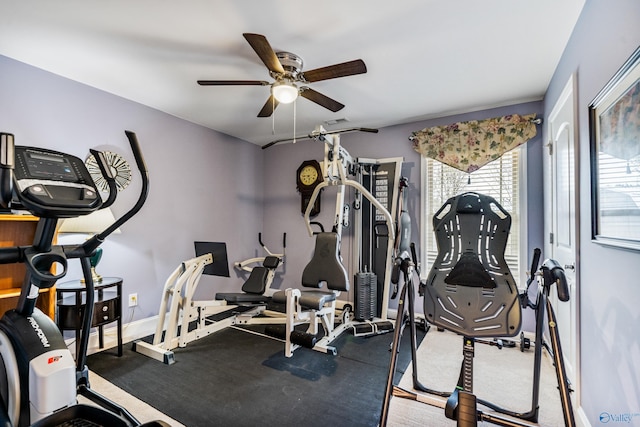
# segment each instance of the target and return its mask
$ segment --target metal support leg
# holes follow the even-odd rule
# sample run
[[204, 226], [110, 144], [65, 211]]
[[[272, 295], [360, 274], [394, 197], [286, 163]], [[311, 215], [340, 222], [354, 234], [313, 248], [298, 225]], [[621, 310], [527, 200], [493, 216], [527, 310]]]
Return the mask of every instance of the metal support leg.
[[[405, 324], [405, 315], [408, 310], [408, 317], [411, 345], [411, 353], [414, 387], [425, 388], [418, 381], [417, 372], [418, 374], [416, 351], [417, 345], [414, 302], [415, 296], [415, 292], [411, 278], [412, 268], [408, 260], [404, 260], [401, 268], [404, 273], [404, 282], [399, 299], [395, 324], [394, 335], [391, 351], [390, 364], [381, 414], [380, 427], [386, 426], [390, 402], [392, 396], [394, 391], [394, 379], [399, 351], [400, 342], [402, 337]], [[407, 306], [405, 310], [405, 303]]]
[[557, 325], [554, 310], [548, 298], [546, 304], [548, 319], [549, 331], [553, 352], [554, 362], [564, 418], [565, 426], [570, 427], [575, 427], [576, 423], [574, 417], [572, 405], [570, 399], [570, 394], [569, 384], [566, 373]]

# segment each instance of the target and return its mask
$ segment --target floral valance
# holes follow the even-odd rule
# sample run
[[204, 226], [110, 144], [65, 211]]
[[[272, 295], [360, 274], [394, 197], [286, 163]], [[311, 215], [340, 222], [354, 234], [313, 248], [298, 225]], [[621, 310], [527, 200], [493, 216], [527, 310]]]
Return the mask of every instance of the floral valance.
[[470, 173], [498, 158], [508, 151], [524, 143], [536, 135], [535, 114], [522, 116], [518, 115], [511, 115], [483, 120], [461, 122], [443, 126], [430, 127], [412, 133], [410, 139], [415, 150], [425, 156], [439, 161], [462, 171]]

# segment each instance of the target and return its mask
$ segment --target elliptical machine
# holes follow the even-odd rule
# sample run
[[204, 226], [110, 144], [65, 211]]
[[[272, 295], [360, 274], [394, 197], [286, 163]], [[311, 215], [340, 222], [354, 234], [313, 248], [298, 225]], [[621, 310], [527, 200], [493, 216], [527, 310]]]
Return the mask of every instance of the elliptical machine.
[[[15, 146], [13, 134], [0, 133], [0, 204], [6, 208], [25, 210], [39, 218], [33, 245], [0, 248], [0, 264], [24, 263], [27, 270], [16, 308], [6, 312], [0, 321], [0, 379], [2, 399], [0, 399], [0, 425], [9, 427], [75, 425], [98, 426], [136, 426], [141, 425], [128, 411], [90, 389], [86, 361], [94, 304], [94, 287], [89, 259], [107, 236], [136, 214], [145, 202], [148, 191], [148, 173], [134, 132], [125, 131], [142, 178], [142, 189], [136, 204], [123, 216], [105, 230], [79, 245], [53, 245], [58, 219], [82, 216], [111, 205], [116, 199], [117, 190], [114, 177], [102, 152], [90, 150], [109, 186], [108, 198], [103, 201], [83, 161], [75, 156], [47, 149]], [[82, 321], [82, 331], [76, 363], [55, 323], [35, 306], [40, 289], [51, 288], [67, 272], [67, 259], [80, 259], [86, 286], [86, 303]], [[100, 406], [77, 404], [78, 393]], [[162, 422], [151, 422], [144, 426], [167, 426]]]

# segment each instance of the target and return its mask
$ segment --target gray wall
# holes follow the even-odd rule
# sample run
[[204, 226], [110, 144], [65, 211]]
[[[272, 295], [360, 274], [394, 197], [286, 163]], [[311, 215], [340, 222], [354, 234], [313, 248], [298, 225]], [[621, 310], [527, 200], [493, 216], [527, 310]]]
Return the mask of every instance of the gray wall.
[[548, 89], [544, 102], [545, 112], [550, 113], [571, 73], [577, 74], [578, 136], [579, 140], [580, 232], [579, 262], [580, 284], [580, 389], [583, 407], [591, 425], [600, 425], [599, 416], [604, 412], [615, 414], [637, 414], [631, 425], [640, 424], [640, 335], [637, 330], [640, 323], [640, 291], [638, 287], [640, 272], [640, 253], [601, 246], [591, 240], [591, 209], [588, 105], [609, 80], [640, 44], [640, 3], [636, 0], [587, 0], [581, 16]]
[[[125, 316], [126, 322], [157, 315], [164, 281], [179, 264], [195, 255], [193, 244], [195, 240], [227, 242], [230, 262], [254, 256], [258, 232], [262, 230], [263, 206], [263, 158], [261, 150], [254, 145], [184, 121], [150, 108], [43, 71], [0, 55], [0, 130], [14, 134], [18, 145], [41, 147], [67, 152], [84, 159], [90, 147], [122, 153], [135, 166], [124, 132], [125, 128], [136, 132], [147, 162], [150, 178], [150, 192], [147, 202], [138, 215], [121, 228], [122, 234], [112, 235], [104, 245], [103, 259], [97, 270], [104, 276], [119, 276], [124, 278], [123, 293], [138, 292], [140, 306]], [[204, 276], [201, 282], [200, 290], [211, 296], [217, 290], [232, 291], [242, 282], [232, 271], [232, 279]], [[133, 182], [120, 196], [112, 208], [116, 216], [123, 214], [137, 199], [141, 180], [134, 174]], [[66, 279], [79, 279], [81, 275], [78, 261], [71, 261]], [[59, 243], [81, 242], [85, 236], [73, 235], [59, 235]]]

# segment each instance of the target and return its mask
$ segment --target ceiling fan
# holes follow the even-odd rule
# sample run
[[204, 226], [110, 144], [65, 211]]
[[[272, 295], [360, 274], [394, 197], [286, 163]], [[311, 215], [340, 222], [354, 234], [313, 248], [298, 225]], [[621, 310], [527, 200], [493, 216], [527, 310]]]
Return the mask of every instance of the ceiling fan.
[[310, 88], [304, 84], [325, 80], [366, 73], [366, 64], [360, 59], [302, 72], [303, 60], [298, 56], [289, 52], [275, 52], [264, 35], [249, 33], [243, 33], [244, 37], [268, 69], [270, 76], [276, 81], [272, 82], [253, 80], [197, 80], [198, 85], [206, 86], [244, 85], [271, 86], [271, 94], [259, 113], [258, 117], [270, 117], [279, 103], [289, 103], [294, 101], [299, 95], [333, 112], [341, 110], [344, 105]]

